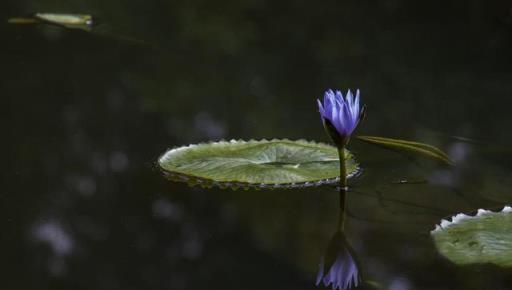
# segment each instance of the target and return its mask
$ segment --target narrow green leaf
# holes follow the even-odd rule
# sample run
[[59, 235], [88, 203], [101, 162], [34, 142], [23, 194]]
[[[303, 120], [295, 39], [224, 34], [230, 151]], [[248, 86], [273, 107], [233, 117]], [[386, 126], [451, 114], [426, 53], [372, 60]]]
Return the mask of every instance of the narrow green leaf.
[[21, 25], [30, 24], [36, 24], [40, 23], [40, 21], [32, 17], [12, 17], [14, 18], [9, 18], [8, 21], [9, 24], [23, 24]]
[[[192, 185], [199, 185], [205, 187], [217, 186], [223, 188], [271, 188], [294, 188], [318, 186], [326, 184], [334, 184], [339, 181], [339, 161], [336, 147], [325, 144], [301, 140], [295, 141], [273, 139], [275, 140], [247, 141], [237, 140], [216, 142], [185, 146], [169, 150], [158, 159], [159, 166], [167, 177], [173, 180], [186, 182]], [[358, 170], [358, 165], [350, 152], [346, 151], [346, 164], [348, 177], [355, 175]]]
[[89, 31], [92, 29], [93, 23], [93, 19], [91, 15], [85, 14], [70, 14], [48, 13], [34, 13], [34, 18], [50, 24], [58, 25], [66, 28], [75, 29], [79, 29]]
[[51, 13], [36, 13], [31, 16], [25, 17], [15, 17], [8, 19], [8, 23], [13, 24], [35, 24], [44, 23], [58, 26], [71, 29], [78, 29], [82, 30], [91, 31], [93, 26], [93, 16], [86, 14], [73, 14]]
[[506, 205], [501, 211], [495, 212], [481, 209], [473, 216], [460, 213], [447, 220], [442, 220], [431, 233], [433, 239], [439, 252], [444, 256], [453, 262], [459, 265], [490, 263], [504, 267], [512, 267], [512, 208]]
[[378, 145], [392, 149], [402, 150], [410, 152], [415, 153], [438, 160], [446, 164], [450, 165], [454, 165], [454, 162], [450, 159], [448, 155], [438, 148], [428, 144], [418, 142], [396, 139], [374, 136], [356, 136], [355, 138], [361, 141], [376, 145]]

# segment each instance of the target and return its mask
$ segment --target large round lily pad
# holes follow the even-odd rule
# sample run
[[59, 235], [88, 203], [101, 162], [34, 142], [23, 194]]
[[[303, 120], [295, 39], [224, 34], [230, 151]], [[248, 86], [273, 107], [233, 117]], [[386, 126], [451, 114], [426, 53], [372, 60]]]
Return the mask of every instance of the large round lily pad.
[[[172, 180], [183, 181], [193, 185], [199, 185], [207, 187], [216, 185], [222, 188], [291, 188], [317, 186], [327, 184], [335, 184], [339, 179], [339, 162], [337, 148], [325, 144], [300, 140], [296, 141], [275, 139], [273, 140], [250, 141], [234, 140], [190, 145], [169, 150], [159, 158], [158, 163], [163, 172]], [[350, 178], [358, 172], [358, 165], [349, 151], [345, 151], [347, 172]]]
[[431, 233], [439, 252], [453, 262], [460, 265], [472, 264], [491, 263], [499, 266], [508, 267], [512, 267], [512, 207], [506, 206], [500, 211], [496, 212], [480, 209], [477, 214], [473, 216], [462, 214], [458, 214], [452, 217], [451, 220], [442, 220]]

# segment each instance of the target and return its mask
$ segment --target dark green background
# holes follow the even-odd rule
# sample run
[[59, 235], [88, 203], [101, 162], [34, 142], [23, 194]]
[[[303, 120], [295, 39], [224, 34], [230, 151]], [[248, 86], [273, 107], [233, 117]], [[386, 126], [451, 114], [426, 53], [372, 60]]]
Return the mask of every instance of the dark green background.
[[[330, 188], [300, 191], [239, 191], [204, 190], [166, 181], [155, 167], [156, 160], [168, 147], [209, 140], [240, 138], [301, 138], [327, 142], [314, 101], [328, 88], [359, 88], [368, 111], [361, 133], [429, 142], [444, 149], [459, 162], [453, 169], [425, 160], [351, 142], [351, 147], [364, 167], [364, 173], [354, 184], [348, 203], [351, 218], [347, 222], [347, 237], [360, 257], [368, 277], [391, 290], [428, 289], [510, 289], [512, 272], [492, 266], [457, 267], [438, 255], [428, 233], [443, 216], [482, 207], [495, 208], [510, 201], [512, 120], [510, 110], [512, 91], [512, 3], [508, 1], [215, 1], [72, 1], [36, 1], [4, 0], [0, 6], [0, 100], [3, 164], [0, 203], [1, 289], [313, 289], [317, 266], [336, 224], [338, 195]], [[90, 13], [99, 20], [92, 33], [49, 26], [19, 26], [6, 24], [7, 18], [35, 12]], [[398, 185], [393, 182], [404, 178], [429, 180], [427, 184]], [[461, 140], [452, 136], [470, 137], [478, 142]]]

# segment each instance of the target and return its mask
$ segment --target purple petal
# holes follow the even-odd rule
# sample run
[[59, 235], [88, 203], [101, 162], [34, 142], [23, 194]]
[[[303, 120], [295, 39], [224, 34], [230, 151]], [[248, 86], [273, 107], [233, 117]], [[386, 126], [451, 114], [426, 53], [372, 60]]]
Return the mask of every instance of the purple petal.
[[337, 90], [336, 92], [336, 96], [335, 97], [337, 101], [340, 105], [341, 107], [343, 103], [344, 105], [345, 103], [345, 99], [344, 99], [342, 94], [341, 91]]
[[317, 100], [319, 111], [322, 117], [325, 118], [325, 111], [321, 102], [318, 98]]
[[330, 89], [326, 91], [325, 90], [324, 97], [324, 105], [334, 98], [334, 92]]
[[347, 108], [346, 104], [343, 104], [339, 111], [338, 117], [336, 120], [334, 125], [340, 134], [344, 135], [347, 133], [347, 129], [345, 125], [345, 120], [347, 116], [345, 110], [346, 106]]
[[324, 98], [326, 99], [324, 102], [324, 109], [327, 114], [325, 115], [330, 117], [327, 118], [332, 118], [334, 110], [335, 112], [336, 110], [336, 103], [335, 99], [334, 94], [331, 89], [328, 91], [327, 91]]
[[350, 110], [348, 106], [345, 106], [343, 109], [343, 113], [344, 117], [343, 121], [343, 125], [345, 129], [345, 133], [348, 135], [350, 135], [351, 134], [353, 130], [354, 124]]
[[346, 95], [346, 97], [349, 108], [352, 108], [353, 106], [353, 96], [350, 90], [351, 89], [349, 89]]
[[359, 88], [356, 92], [355, 102], [354, 106], [353, 115], [354, 113], [354, 118], [358, 120], [359, 119], [360, 109], [359, 103], [360, 99], [360, 93]]

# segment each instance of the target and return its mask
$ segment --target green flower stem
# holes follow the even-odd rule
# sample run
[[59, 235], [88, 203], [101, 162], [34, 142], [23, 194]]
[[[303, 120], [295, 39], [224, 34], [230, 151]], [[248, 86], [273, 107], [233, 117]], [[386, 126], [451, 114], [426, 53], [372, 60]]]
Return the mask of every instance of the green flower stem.
[[345, 161], [345, 145], [340, 145], [342, 146], [338, 146], [338, 151], [340, 163], [340, 181], [339, 185], [340, 205], [340, 214], [338, 222], [338, 227], [342, 232], [344, 228], [345, 217], [346, 199], [348, 186], [347, 185], [347, 173]]

